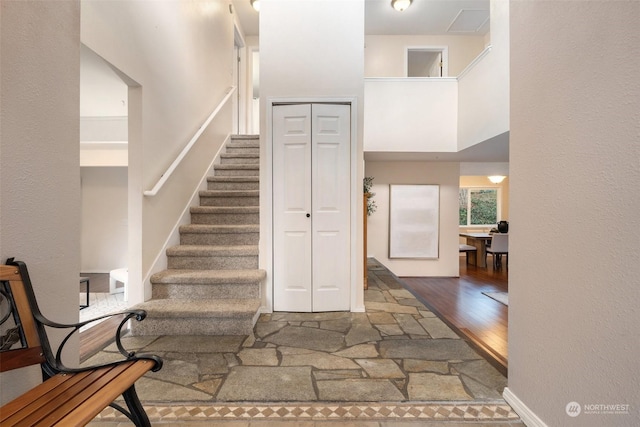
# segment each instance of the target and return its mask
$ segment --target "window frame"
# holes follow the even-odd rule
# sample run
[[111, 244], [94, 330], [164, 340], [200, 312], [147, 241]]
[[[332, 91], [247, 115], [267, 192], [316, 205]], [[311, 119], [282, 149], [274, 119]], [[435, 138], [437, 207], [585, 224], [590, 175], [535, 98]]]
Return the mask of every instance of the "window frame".
[[[467, 212], [470, 212], [471, 192], [474, 190], [496, 190], [496, 223], [486, 224], [469, 224], [470, 219], [470, 215], [467, 215], [467, 225], [458, 224], [460, 228], [485, 228], [495, 226], [501, 219], [502, 195], [502, 190], [501, 186], [490, 186], [459, 186], [459, 194], [462, 189], [468, 189], [467, 200]], [[459, 208], [458, 215], [460, 211]]]

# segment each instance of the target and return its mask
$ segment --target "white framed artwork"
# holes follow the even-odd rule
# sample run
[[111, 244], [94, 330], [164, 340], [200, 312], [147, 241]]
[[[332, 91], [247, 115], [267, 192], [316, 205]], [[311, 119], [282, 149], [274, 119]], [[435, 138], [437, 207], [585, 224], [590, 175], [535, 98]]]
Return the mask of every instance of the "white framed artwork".
[[439, 255], [439, 185], [400, 185], [390, 184], [389, 245], [389, 258], [410, 258], [437, 259]]

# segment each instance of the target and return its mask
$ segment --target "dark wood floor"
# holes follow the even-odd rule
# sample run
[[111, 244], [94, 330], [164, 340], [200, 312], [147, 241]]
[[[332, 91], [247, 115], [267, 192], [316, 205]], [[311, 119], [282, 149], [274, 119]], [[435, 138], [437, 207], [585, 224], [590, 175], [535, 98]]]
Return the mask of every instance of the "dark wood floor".
[[490, 256], [487, 268], [480, 268], [467, 264], [463, 255], [460, 259], [460, 278], [401, 277], [401, 279], [412, 292], [426, 305], [451, 327], [484, 354], [490, 362], [506, 375], [508, 367], [507, 339], [508, 307], [486, 296], [481, 292], [508, 291], [508, 270], [504, 267], [498, 270], [493, 269]]

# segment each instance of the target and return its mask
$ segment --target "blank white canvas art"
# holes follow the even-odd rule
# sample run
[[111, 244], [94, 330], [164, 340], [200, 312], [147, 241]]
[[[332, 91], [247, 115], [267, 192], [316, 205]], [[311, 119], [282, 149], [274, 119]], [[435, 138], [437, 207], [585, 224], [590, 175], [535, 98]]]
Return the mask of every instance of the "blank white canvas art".
[[390, 215], [389, 258], [424, 258], [437, 259], [439, 255], [439, 185], [390, 185]]

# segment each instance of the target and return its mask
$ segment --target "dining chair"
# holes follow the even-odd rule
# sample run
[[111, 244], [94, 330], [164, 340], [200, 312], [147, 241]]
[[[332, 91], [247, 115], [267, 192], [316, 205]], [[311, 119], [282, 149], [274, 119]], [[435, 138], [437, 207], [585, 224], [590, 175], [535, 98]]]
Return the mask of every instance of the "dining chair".
[[[493, 233], [492, 239], [491, 246], [486, 248], [485, 257], [487, 253], [491, 253], [493, 261], [494, 269], [502, 268], [502, 255], [505, 255], [507, 268], [508, 266], [508, 251], [509, 253], [508, 244], [508, 233]], [[485, 265], [486, 263], [486, 257], [485, 259]]]

